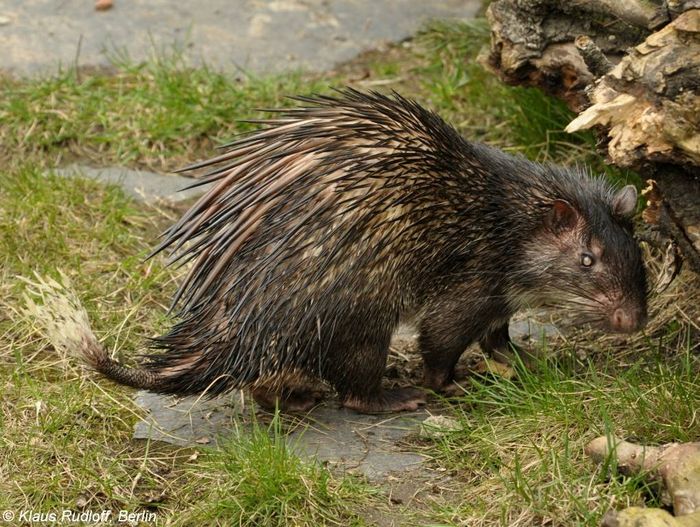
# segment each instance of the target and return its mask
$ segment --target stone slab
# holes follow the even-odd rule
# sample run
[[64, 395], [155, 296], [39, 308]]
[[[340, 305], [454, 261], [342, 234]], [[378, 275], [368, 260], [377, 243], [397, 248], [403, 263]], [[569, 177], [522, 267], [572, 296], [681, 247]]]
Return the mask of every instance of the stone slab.
[[389, 41], [399, 41], [410, 36], [429, 19], [452, 17], [469, 18], [479, 9], [481, 0], [204, 0], [197, 2], [186, 2], [179, 0], [114, 0], [112, 10], [96, 11], [92, 0], [3, 0], [0, 4], [0, 70], [8, 70], [21, 75], [55, 72], [58, 64], [68, 67], [75, 65], [96, 67], [110, 65], [109, 56], [127, 56], [138, 63], [160, 52], [179, 49], [196, 64], [204, 62], [218, 70], [251, 72], [257, 74], [294, 70], [323, 71], [368, 49], [373, 49]]
[[121, 186], [126, 193], [139, 201], [150, 202], [160, 200], [166, 200], [172, 202], [177, 202], [195, 197], [203, 193], [206, 186], [187, 189], [185, 188], [197, 182], [193, 179], [175, 174], [166, 175], [148, 171], [130, 169], [122, 167], [106, 167], [98, 168], [82, 165], [71, 165], [67, 167], [54, 169], [54, 173], [66, 177], [82, 177], [96, 180], [105, 183]]
[[[342, 470], [360, 473], [373, 482], [384, 479], [393, 472], [402, 472], [418, 467], [423, 461], [422, 455], [401, 450], [400, 442], [418, 429], [419, 423], [429, 415], [425, 412], [379, 416], [363, 415], [341, 408], [331, 401], [321, 405], [308, 414], [295, 420], [289, 429], [289, 418], [285, 419], [286, 440], [291, 449], [303, 457], [327, 463]], [[211, 400], [204, 400], [191, 397], [179, 399], [141, 391], [135, 398], [136, 403], [149, 412], [148, 417], [135, 425], [134, 438], [157, 440], [179, 445], [215, 445], [229, 437], [237, 430], [251, 426], [252, 409], [242, 407], [238, 392]]]

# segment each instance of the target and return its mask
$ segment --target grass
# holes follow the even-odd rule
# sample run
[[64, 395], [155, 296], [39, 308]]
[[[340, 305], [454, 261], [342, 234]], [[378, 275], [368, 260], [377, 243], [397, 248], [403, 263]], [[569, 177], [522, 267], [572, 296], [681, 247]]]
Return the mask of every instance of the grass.
[[205, 68], [189, 69], [177, 55], [138, 65], [123, 62], [113, 74], [80, 74], [71, 70], [34, 82], [15, 81], [7, 78], [0, 80], [0, 88], [5, 94], [0, 100], [0, 118], [5, 124], [0, 130], [0, 141], [9, 153], [23, 152], [56, 164], [68, 158], [77, 158], [103, 164], [109, 163], [171, 170], [191, 161], [194, 155], [210, 151], [215, 144], [248, 127], [235, 121], [249, 116], [255, 107], [281, 106], [285, 95], [320, 89], [323, 85], [299, 74], [290, 74], [282, 77], [238, 80]]
[[267, 429], [255, 424], [251, 430], [238, 430], [222, 445], [220, 450], [210, 454], [203, 466], [199, 484], [210, 490], [199, 500], [200, 504], [190, 515], [186, 515], [180, 520], [186, 524], [210, 524], [216, 521], [230, 525], [360, 525], [364, 524], [357, 514], [349, 512], [348, 503], [356, 502], [372, 489], [351, 478], [338, 479], [333, 477], [327, 468], [303, 462], [291, 452], [283, 434], [280, 420], [276, 416]]
[[[392, 89], [414, 97], [454, 123], [469, 138], [487, 142], [541, 161], [584, 163], [618, 181], [638, 182], [637, 175], [608, 167], [595, 152], [592, 134], [565, 135], [562, 130], [572, 115], [564, 106], [534, 90], [504, 86], [474, 60], [489, 34], [483, 21], [470, 23], [432, 23], [410, 44], [366, 55], [328, 75], [291, 74], [278, 77], [236, 78], [202, 68], [192, 69], [175, 57], [138, 65], [122, 62], [111, 72], [64, 71], [50, 78], [26, 80], [0, 79], [0, 364], [3, 403], [0, 412], [0, 509], [47, 511], [51, 509], [153, 511], [159, 525], [347, 525], [367, 523], [367, 510], [388, 508], [400, 524], [494, 525], [596, 525], [607, 508], [640, 502], [650, 494], [637, 478], [608, 477], [609, 469], [592, 466], [583, 456], [583, 445], [596, 435], [610, 433], [650, 443], [694, 440], [700, 435], [697, 327], [692, 323], [693, 287], [682, 288], [690, 301], [669, 304], [652, 333], [623, 347], [614, 341], [589, 337], [550, 343], [552, 359], [540, 361], [535, 373], [520, 369], [516, 380], [475, 378], [459, 403], [443, 410], [460, 423], [459, 431], [407, 446], [433, 457], [432, 467], [452, 476], [450, 492], [431, 497], [419, 512], [391, 505], [381, 489], [299, 459], [288, 448], [277, 420], [268, 428], [258, 425], [236, 431], [220, 449], [183, 448], [131, 440], [132, 426], [142, 415], [129, 390], [95, 379], [66, 354], [54, 351], [32, 319], [22, 313], [28, 277], [65, 273], [89, 314], [95, 333], [118, 355], [132, 356], [146, 336], [156, 334], [169, 323], [164, 314], [180, 275], [158, 258], [143, 262], [159, 232], [183, 211], [167, 207], [138, 205], [115, 187], [47, 174], [52, 167], [74, 161], [102, 166], [116, 164], [167, 171], [211, 154], [211, 149], [247, 127], [235, 120], [255, 115], [254, 108], [288, 104], [283, 95], [327, 90], [329, 86]], [[575, 359], [582, 350], [589, 358]]]
[[616, 436], [651, 444], [694, 441], [700, 434], [696, 413], [699, 402], [697, 363], [689, 347], [669, 361], [659, 360], [663, 355], [645, 357], [646, 363], [636, 362], [623, 368], [613, 358], [606, 363], [542, 360], [533, 372], [520, 367], [516, 381], [499, 378], [475, 378], [470, 384], [456, 413], [460, 429], [426, 445], [440, 466], [452, 471], [460, 482], [461, 496], [456, 505], [437, 504], [435, 513], [448, 524], [491, 525], [496, 518], [503, 525], [557, 525], [598, 526], [607, 509], [633, 505], [660, 506], [657, 497], [640, 477], [610, 477], [616, 472], [613, 458], [606, 466], [596, 467], [584, 454], [584, 445], [599, 435]]
[[[116, 347], [127, 346], [132, 350], [140, 337], [156, 328], [170, 274], [154, 263], [145, 267], [138, 262], [156, 228], [153, 217], [124, 196], [120, 190], [85, 181], [43, 176], [39, 169], [25, 166], [0, 174], [0, 202], [3, 219], [0, 229], [3, 275], [0, 284], [4, 317], [0, 315], [0, 370], [4, 379], [1, 427], [2, 471], [14, 477], [3, 479], [5, 507], [43, 509], [72, 506], [84, 500], [90, 507], [140, 503], [142, 495], [161, 487], [154, 471], [162, 460], [150, 457], [153, 451], [124, 443], [139, 412], [126, 392], [112, 386], [92, 384], [74, 362], [54, 352], [26, 318], [20, 314], [24, 284], [18, 277], [32, 277], [32, 273], [55, 275], [57, 268], [66, 271], [91, 313], [100, 313], [91, 320], [100, 335], [108, 335]], [[178, 452], [172, 452], [172, 459], [179, 459]]]

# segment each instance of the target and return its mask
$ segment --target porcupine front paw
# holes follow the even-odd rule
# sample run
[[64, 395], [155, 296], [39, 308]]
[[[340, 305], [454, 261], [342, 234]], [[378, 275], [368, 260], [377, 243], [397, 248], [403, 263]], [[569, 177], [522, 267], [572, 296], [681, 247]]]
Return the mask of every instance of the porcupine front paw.
[[376, 395], [368, 397], [349, 396], [344, 399], [342, 403], [344, 407], [349, 408], [360, 413], [372, 414], [405, 411], [414, 411], [426, 403], [426, 396], [424, 392], [417, 388], [408, 387], [381, 391]]
[[535, 358], [525, 349], [513, 343], [508, 332], [508, 324], [504, 324], [492, 332], [483, 337], [480, 341], [480, 345], [483, 351], [497, 361], [508, 366], [513, 367], [520, 362], [528, 369], [533, 369], [535, 362]]
[[526, 349], [511, 342], [507, 345], [509, 346], [491, 350], [490, 355], [496, 361], [512, 368], [521, 363], [526, 369], [531, 370], [535, 368], [536, 358]]
[[454, 379], [454, 371], [441, 368], [430, 368], [425, 365], [422, 385], [427, 389], [431, 390], [445, 397], [454, 397], [464, 395], [466, 388], [466, 384], [462, 383]]

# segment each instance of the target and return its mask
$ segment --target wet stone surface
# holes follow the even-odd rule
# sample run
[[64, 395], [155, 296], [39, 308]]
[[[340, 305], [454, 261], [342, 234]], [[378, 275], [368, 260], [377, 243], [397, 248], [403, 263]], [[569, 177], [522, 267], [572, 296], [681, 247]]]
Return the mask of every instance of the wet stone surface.
[[3, 0], [0, 4], [0, 69], [23, 75], [55, 72], [58, 65], [98, 67], [111, 64], [109, 57], [128, 57], [137, 63], [165, 50], [178, 49], [195, 64], [203, 62], [217, 70], [257, 74], [294, 70], [323, 71], [366, 50], [375, 48], [389, 41], [399, 41], [410, 36], [431, 18], [472, 17], [480, 5], [481, 0], [352, 0], [206, 0], [198, 2], [184, 2], [176, 0], [114, 0], [112, 9], [95, 11], [93, 1]]
[[[358, 472], [373, 481], [385, 479], [391, 472], [409, 470], [422, 464], [423, 457], [417, 454], [403, 451], [399, 445], [409, 434], [415, 433], [420, 423], [428, 415], [425, 411], [402, 414], [379, 416], [361, 415], [343, 408], [330, 401], [319, 406], [307, 415], [292, 419], [284, 418], [288, 444], [297, 454], [347, 470]], [[146, 392], [138, 392], [135, 401], [149, 412], [149, 417], [135, 426], [134, 438], [158, 440], [180, 445], [215, 445], [236, 430], [250, 426], [252, 409], [242, 404], [238, 393], [208, 401], [190, 397], [179, 400]], [[271, 416], [258, 413], [256, 420], [262, 425]]]
[[[359, 473], [373, 481], [385, 480], [391, 473], [408, 471], [420, 467], [424, 457], [401, 447], [401, 443], [418, 430], [422, 421], [429, 415], [428, 411], [382, 415], [363, 415], [341, 407], [335, 399], [330, 398], [307, 414], [282, 418], [288, 445], [301, 456], [328, 463], [332, 466]], [[270, 419], [270, 414], [257, 410], [250, 397], [244, 397], [239, 391], [210, 400], [189, 397], [180, 399], [140, 391], [134, 400], [148, 412], [148, 417], [135, 425], [134, 438], [157, 440], [180, 445], [214, 445], [241, 428], [249, 427], [253, 417], [262, 425]], [[392, 348], [409, 349], [415, 341], [415, 335], [410, 327], [402, 326], [395, 335]]]

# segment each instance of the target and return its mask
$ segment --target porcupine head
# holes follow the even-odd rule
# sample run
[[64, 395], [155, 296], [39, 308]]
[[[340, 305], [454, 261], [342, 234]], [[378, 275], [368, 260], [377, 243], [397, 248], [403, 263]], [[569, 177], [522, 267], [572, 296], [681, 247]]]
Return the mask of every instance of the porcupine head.
[[285, 380], [320, 379], [334, 386], [345, 406], [361, 411], [411, 410], [423, 397], [411, 389], [388, 391], [381, 386], [391, 335], [400, 321], [410, 318], [417, 325], [427, 387], [438, 390], [451, 381], [458, 358], [471, 343], [477, 342], [491, 354], [509, 348], [508, 321], [518, 309], [546, 304], [562, 306], [582, 319], [608, 331], [631, 332], [643, 327], [646, 317], [646, 279], [631, 220], [638, 194], [632, 185], [616, 191], [605, 181], [580, 170], [540, 164], [464, 139], [437, 115], [397, 95], [366, 94], [347, 89], [335, 97], [298, 98], [305, 106], [281, 111], [278, 117], [261, 122], [268, 126], [236, 142], [217, 157], [192, 168], [212, 167], [202, 181], [213, 186], [166, 234], [158, 250], [171, 249], [175, 258], [193, 263], [176, 297], [181, 319], [155, 343], [163, 351], [150, 356], [141, 368], [128, 368], [111, 359], [96, 342], [82, 348], [90, 365], [118, 382], [166, 393], [218, 393], [244, 387], [268, 393], [267, 401], [284, 392], [290, 401], [298, 390], [284, 386]]

